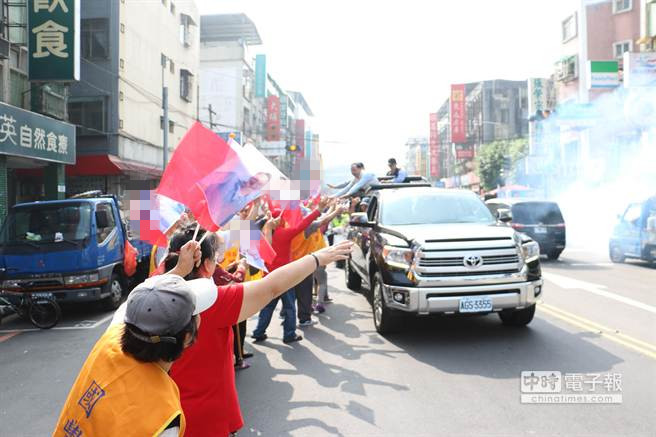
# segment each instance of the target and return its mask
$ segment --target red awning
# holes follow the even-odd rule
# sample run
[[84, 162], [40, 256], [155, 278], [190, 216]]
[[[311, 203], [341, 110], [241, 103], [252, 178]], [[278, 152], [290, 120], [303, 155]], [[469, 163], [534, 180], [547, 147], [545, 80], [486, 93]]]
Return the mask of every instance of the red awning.
[[143, 164], [127, 161], [113, 155], [83, 155], [77, 157], [77, 161], [75, 165], [66, 165], [66, 176], [107, 176], [134, 173], [156, 177], [160, 177], [163, 171], [159, 168], [153, 167]]

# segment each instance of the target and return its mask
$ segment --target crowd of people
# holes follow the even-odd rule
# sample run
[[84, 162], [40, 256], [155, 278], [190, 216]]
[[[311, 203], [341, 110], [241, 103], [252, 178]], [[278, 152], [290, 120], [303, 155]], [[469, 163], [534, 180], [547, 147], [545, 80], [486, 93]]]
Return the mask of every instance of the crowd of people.
[[[184, 214], [167, 235], [169, 242], [162, 259], [151, 262], [151, 277], [135, 287], [115, 314], [109, 327], [95, 345], [83, 365], [63, 407], [53, 435], [67, 437], [108, 435], [199, 436], [233, 436], [244, 426], [235, 385], [235, 372], [249, 367], [246, 360], [253, 355], [243, 349], [248, 319], [258, 313], [257, 324], [250, 335], [254, 344], [268, 340], [267, 330], [280, 300], [282, 304], [283, 343], [292, 344], [303, 339], [296, 330], [310, 327], [316, 323], [311, 316], [324, 313], [331, 300], [328, 291], [326, 265], [347, 260], [353, 244], [345, 240], [334, 244], [334, 235], [346, 226], [349, 213], [360, 211], [365, 203], [360, 197], [369, 186], [379, 182], [375, 175], [365, 172], [362, 162], [351, 165], [353, 180], [336, 187], [334, 195], [310, 199], [301, 206], [297, 217], [256, 198], [238, 214], [240, 219], [253, 223], [275, 251], [275, 257], [267, 263], [265, 271], [249, 265], [234, 247], [228, 248], [223, 234], [202, 229], [190, 215]], [[391, 158], [389, 178], [402, 182], [407, 176]], [[154, 249], [153, 257], [162, 252]]]

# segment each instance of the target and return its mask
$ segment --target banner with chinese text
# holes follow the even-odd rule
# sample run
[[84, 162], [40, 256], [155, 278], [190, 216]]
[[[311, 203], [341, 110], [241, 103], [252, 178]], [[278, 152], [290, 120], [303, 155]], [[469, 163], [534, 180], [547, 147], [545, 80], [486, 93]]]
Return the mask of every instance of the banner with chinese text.
[[457, 84], [455, 85], [451, 85], [450, 112], [451, 132], [451, 142], [461, 144], [466, 142], [466, 119], [465, 96], [465, 84]]
[[431, 113], [430, 116], [429, 147], [430, 159], [430, 173], [431, 177], [436, 178], [440, 178], [440, 167], [439, 144], [438, 121], [438, 117], [437, 113]]

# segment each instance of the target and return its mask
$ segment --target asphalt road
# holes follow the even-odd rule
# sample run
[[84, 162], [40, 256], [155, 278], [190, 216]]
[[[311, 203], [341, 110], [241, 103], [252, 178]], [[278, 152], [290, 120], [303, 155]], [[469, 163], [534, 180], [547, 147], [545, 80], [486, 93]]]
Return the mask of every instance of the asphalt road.
[[[341, 270], [330, 269], [331, 294], [335, 301], [314, 327], [304, 329], [305, 340], [291, 347], [281, 342], [281, 328], [273, 322], [267, 343], [246, 346], [255, 353], [249, 369], [238, 373], [238, 387], [246, 425], [240, 436], [402, 435], [569, 436], [656, 436], [656, 270], [638, 262], [612, 266], [605, 255], [567, 249], [559, 262], [544, 262], [545, 292], [534, 321], [525, 329], [503, 327], [497, 316], [424, 318], [408, 321], [403, 332], [384, 339], [375, 332], [368, 304], [364, 297], [346, 290]], [[9, 332], [27, 326], [11, 320], [0, 324], [0, 436], [49, 436], [71, 384], [85, 356], [108, 323], [108, 313], [74, 313], [54, 330], [37, 332]], [[612, 393], [622, 395], [621, 404], [521, 404], [520, 377], [521, 371], [554, 371], [588, 378], [617, 374]], [[605, 393], [601, 386], [591, 393]]]

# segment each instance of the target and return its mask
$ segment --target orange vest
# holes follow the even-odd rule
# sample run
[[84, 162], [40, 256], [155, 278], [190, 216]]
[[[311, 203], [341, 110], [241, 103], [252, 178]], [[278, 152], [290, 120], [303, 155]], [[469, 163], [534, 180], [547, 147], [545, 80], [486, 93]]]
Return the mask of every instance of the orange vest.
[[303, 232], [302, 232], [293, 238], [291, 245], [292, 260], [294, 261], [299, 259], [306, 255], [326, 247], [326, 244], [323, 235], [320, 230], [317, 230], [306, 239]]
[[239, 259], [239, 248], [235, 246], [230, 248], [225, 251], [223, 261], [219, 264], [225, 271], [230, 264]]
[[163, 369], [154, 363], [142, 363], [121, 351], [120, 340], [124, 325], [118, 324], [109, 328], [96, 344], [84, 364], [71, 390], [58, 420], [53, 437], [64, 437], [76, 435], [87, 436], [158, 436], [174, 418], [180, 417], [180, 436], [184, 435], [185, 421], [180, 401], [179, 391], [175, 383]]

